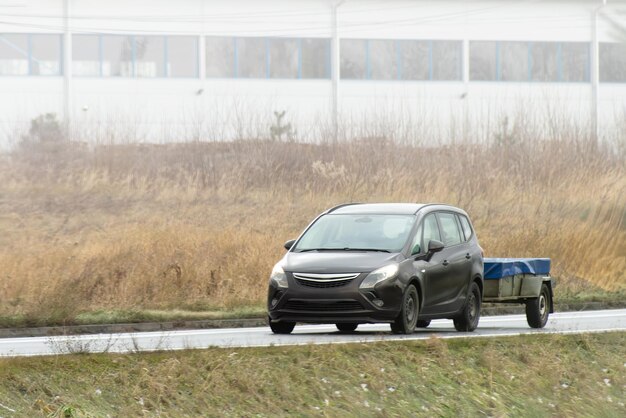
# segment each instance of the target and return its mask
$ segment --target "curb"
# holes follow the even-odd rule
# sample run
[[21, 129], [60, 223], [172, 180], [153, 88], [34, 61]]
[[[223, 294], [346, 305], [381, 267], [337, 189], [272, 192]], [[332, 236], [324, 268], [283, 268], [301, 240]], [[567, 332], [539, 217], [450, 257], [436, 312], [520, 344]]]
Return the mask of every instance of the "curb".
[[[68, 335], [95, 334], [128, 333], [200, 329], [238, 328], [267, 326], [266, 317], [252, 317], [237, 319], [213, 319], [185, 321], [186, 320], [174, 321], [134, 323], [53, 326], [29, 328], [8, 328], [0, 329], [0, 338], [38, 337]], [[595, 310], [626, 308], [626, 302], [609, 303], [603, 302], [585, 302], [579, 303], [555, 304], [555, 311], [560, 312]], [[481, 311], [482, 316], [491, 316], [513, 314], [525, 314], [525, 309], [523, 305], [508, 305], [486, 304]]]

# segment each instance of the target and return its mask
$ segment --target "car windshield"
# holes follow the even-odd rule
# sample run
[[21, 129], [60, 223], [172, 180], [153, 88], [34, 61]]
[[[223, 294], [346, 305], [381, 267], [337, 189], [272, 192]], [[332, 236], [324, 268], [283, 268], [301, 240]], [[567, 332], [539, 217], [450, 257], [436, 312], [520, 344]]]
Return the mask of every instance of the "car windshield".
[[414, 215], [380, 215], [329, 214], [321, 217], [310, 227], [299, 241], [293, 251], [298, 252], [308, 251], [339, 250], [347, 251], [352, 250], [400, 252], [407, 240], [415, 220]]

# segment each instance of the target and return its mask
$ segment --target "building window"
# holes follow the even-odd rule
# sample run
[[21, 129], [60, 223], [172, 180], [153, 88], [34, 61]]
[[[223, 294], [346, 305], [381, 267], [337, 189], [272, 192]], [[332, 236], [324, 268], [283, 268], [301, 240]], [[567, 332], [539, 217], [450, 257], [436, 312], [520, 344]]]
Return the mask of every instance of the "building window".
[[529, 44], [531, 58], [530, 63], [531, 81], [537, 81], [548, 82], [559, 81], [560, 44], [553, 42], [534, 42]]
[[72, 43], [72, 64], [73, 74], [77, 76], [134, 77], [152, 78], [157, 77], [198, 77], [198, 61], [197, 38], [190, 36], [143, 36], [121, 35], [74, 35]]
[[270, 64], [269, 62], [270, 71], [269, 76], [272, 78], [280, 78], [293, 79], [298, 78], [299, 70], [299, 44], [298, 40], [292, 39], [271, 39], [269, 42], [269, 54]]
[[132, 36], [116, 35], [102, 35], [102, 75], [114, 77], [133, 77], [133, 40]]
[[301, 54], [301, 78], [310, 79], [318, 79], [329, 78], [330, 66], [330, 41], [327, 39], [305, 38], [300, 40]]
[[626, 82], [626, 44], [616, 43], [601, 43], [599, 46], [599, 60], [600, 70], [599, 77], [601, 82]]
[[438, 80], [453, 81], [461, 79], [462, 57], [462, 41], [424, 41], [404, 40], [400, 41], [388, 40], [361, 40], [347, 39], [341, 41], [341, 76], [348, 79], [403, 80]]
[[340, 70], [341, 78], [352, 79], [366, 79], [368, 75], [367, 72], [367, 63], [368, 59], [367, 54], [367, 40], [349, 39], [340, 40], [341, 44], [340, 49]]
[[0, 34], [0, 75], [29, 75], [29, 46], [28, 35], [24, 34]]
[[266, 55], [267, 57], [266, 44], [266, 38], [237, 38], [237, 73], [238, 77], [247, 78], [266, 78], [268, 73], [267, 68]]
[[61, 57], [62, 43], [62, 39], [61, 35], [49, 34], [0, 34], [0, 75], [31, 75], [54, 76], [61, 75], [62, 71]]
[[494, 41], [471, 41], [469, 46], [470, 62], [469, 73], [470, 80], [485, 81], [492, 81], [497, 80], [497, 43]]
[[198, 41], [197, 37], [189, 36], [168, 36], [166, 39], [166, 77], [189, 78], [198, 77]]
[[461, 80], [462, 54], [462, 43], [459, 41], [432, 41], [431, 64], [432, 68], [431, 79], [433, 80], [450, 81]]
[[590, 48], [589, 44], [580, 42], [581, 43], [561, 43], [561, 77], [560, 81], [573, 82], [588, 82], [590, 78]]
[[529, 81], [529, 63], [528, 42], [500, 42], [499, 45], [500, 69], [500, 75], [499, 79], [505, 81]]
[[100, 76], [100, 37], [97, 35], [74, 35], [72, 38], [72, 74], [76, 76]]
[[398, 56], [396, 46], [396, 42], [392, 40], [373, 40], [369, 42], [369, 65], [370, 71], [369, 78], [379, 80], [390, 80], [398, 78]]
[[207, 37], [206, 42], [206, 77], [244, 78], [313, 79], [329, 78], [330, 43], [328, 39], [304, 38], [291, 39], [254, 37], [237, 38], [215, 37]]
[[235, 77], [235, 41], [233, 38], [221, 37], [208, 37], [205, 41], [206, 65], [206, 77]]
[[485, 81], [529, 81], [552, 82], [583, 82], [589, 80], [589, 44], [578, 42], [507, 42], [485, 41], [470, 41], [470, 80]]
[[31, 75], [61, 75], [61, 35], [31, 35], [30, 43], [31, 45]]
[[403, 40], [398, 43], [400, 62], [400, 78], [404, 80], [430, 80], [430, 41], [425, 41]]
[[162, 36], [134, 36], [134, 43], [133, 53], [134, 63], [134, 75], [137, 77], [165, 77], [165, 38]]

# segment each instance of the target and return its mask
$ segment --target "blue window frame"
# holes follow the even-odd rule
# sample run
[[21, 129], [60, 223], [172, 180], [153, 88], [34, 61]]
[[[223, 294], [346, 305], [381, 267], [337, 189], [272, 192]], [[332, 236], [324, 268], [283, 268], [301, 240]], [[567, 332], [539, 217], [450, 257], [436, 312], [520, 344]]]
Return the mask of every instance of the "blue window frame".
[[109, 77], [168, 78], [197, 78], [199, 74], [198, 38], [193, 36], [145, 35], [99, 34], [74, 34], [73, 39], [73, 52], [72, 63], [74, 76]]
[[590, 82], [590, 44], [585, 42], [538, 42], [516, 41], [470, 41], [469, 59], [470, 63], [470, 81], [508, 81], [531, 82]]
[[0, 76], [59, 76], [63, 74], [63, 55], [62, 34], [46, 34], [0, 33]]
[[462, 77], [462, 41], [456, 40], [380, 40], [358, 39], [343, 39], [341, 46], [341, 79], [393, 80], [461, 81]]
[[262, 79], [330, 79], [330, 38], [288, 38], [266, 37], [207, 37], [205, 50], [206, 56], [206, 77], [211, 78], [239, 78]]

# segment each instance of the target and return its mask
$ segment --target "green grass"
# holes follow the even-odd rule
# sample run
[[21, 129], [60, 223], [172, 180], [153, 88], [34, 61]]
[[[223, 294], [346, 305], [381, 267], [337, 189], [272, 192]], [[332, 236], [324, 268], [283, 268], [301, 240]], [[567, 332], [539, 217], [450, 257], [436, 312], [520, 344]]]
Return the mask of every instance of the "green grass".
[[217, 349], [125, 355], [79, 355], [37, 358], [0, 359], [0, 417], [67, 416], [158, 416], [163, 417], [230, 416], [235, 417], [314, 416], [337, 417], [374, 416], [382, 417], [407, 416], [568, 416], [614, 417], [626, 415], [626, 333], [559, 336], [542, 335], [495, 339], [443, 340], [435, 338], [425, 341], [323, 346]]
[[626, 289], [613, 292], [608, 292], [600, 290], [585, 290], [575, 294], [567, 292], [563, 294], [558, 293], [559, 290], [557, 286], [555, 290], [556, 297], [555, 303], [563, 305], [564, 304], [581, 304], [593, 302], [601, 303], [605, 308], [618, 307], [625, 307], [626, 303]]
[[152, 322], [208, 320], [254, 318], [261, 318], [266, 316], [266, 308], [262, 305], [245, 305], [227, 309], [219, 309], [207, 307], [189, 306], [178, 309], [176, 308], [159, 310], [155, 309], [119, 310], [102, 310], [86, 311], [79, 313], [73, 318], [62, 318], [53, 316], [47, 317], [32, 317], [20, 315], [8, 316], [0, 316], [0, 328], [17, 328], [49, 326], [92, 325]]

